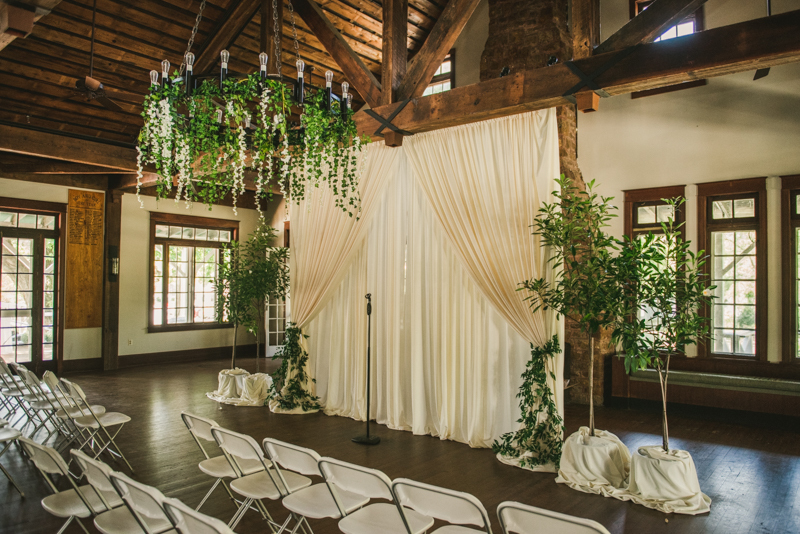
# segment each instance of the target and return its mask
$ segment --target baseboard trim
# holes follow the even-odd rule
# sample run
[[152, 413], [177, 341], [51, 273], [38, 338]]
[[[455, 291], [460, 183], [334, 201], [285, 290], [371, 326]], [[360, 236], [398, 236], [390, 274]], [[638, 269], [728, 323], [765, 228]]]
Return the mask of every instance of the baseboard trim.
[[[166, 363], [175, 363], [224, 359], [229, 359], [231, 355], [232, 346], [219, 347], [150, 353], [146, 353], [121, 356], [118, 357], [118, 368], [122, 369], [126, 368], [153, 365], [158, 365]], [[256, 348], [256, 344], [249, 344], [247, 345], [237, 345], [237, 357], [249, 358], [255, 356]]]
[[67, 360], [62, 361], [62, 373], [72, 373], [90, 371], [103, 370], [103, 362], [102, 358], [87, 358], [89, 359]]

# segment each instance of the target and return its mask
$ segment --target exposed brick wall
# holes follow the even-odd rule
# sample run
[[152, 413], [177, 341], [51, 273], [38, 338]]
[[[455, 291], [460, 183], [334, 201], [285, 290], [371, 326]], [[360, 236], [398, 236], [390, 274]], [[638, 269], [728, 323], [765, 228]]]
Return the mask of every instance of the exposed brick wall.
[[[554, 55], [561, 62], [572, 59], [573, 39], [568, 30], [568, 0], [489, 0], [489, 34], [481, 60], [481, 80], [485, 81], [499, 76], [504, 67], [508, 67], [512, 73], [528, 69], [545, 68], [549, 57]], [[564, 342], [571, 344], [570, 366], [569, 373], [572, 387], [568, 390], [567, 399], [572, 402], [588, 404], [588, 367], [590, 350], [587, 335], [581, 334], [577, 325], [567, 322]], [[585, 185], [577, 161], [577, 121], [575, 106], [560, 106], [557, 110], [561, 172], [578, 183], [582, 189]], [[603, 404], [604, 359], [614, 351], [608, 347], [609, 332], [598, 334], [595, 345], [594, 380], [594, 399], [596, 404]]]

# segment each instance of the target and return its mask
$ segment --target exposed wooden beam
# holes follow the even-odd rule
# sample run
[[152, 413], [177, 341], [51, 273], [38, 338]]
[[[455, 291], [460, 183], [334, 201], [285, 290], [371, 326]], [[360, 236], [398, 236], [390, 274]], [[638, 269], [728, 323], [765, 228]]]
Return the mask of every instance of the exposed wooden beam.
[[294, 9], [302, 18], [335, 61], [347, 78], [351, 85], [371, 107], [380, 106], [381, 90], [381, 84], [345, 40], [314, 0], [293, 0]]
[[202, 44], [196, 56], [193, 69], [196, 74], [207, 74], [214, 66], [219, 59], [219, 54], [223, 49], [227, 49], [233, 44], [244, 29], [253, 19], [261, 4], [261, 0], [243, 0], [236, 2], [232, 2], [231, 6], [212, 31], [208, 40]]
[[105, 175], [61, 174], [57, 175], [47, 174], [13, 173], [8, 173], [0, 172], [0, 178], [61, 186], [105, 191], [108, 186], [108, 177]]
[[76, 163], [49, 160], [40, 163], [26, 164], [5, 164], [0, 161], [0, 176], [4, 173], [43, 174], [82, 174], [86, 175], [97, 174], [112, 174], [125, 173], [129, 171]]
[[704, 4], [707, 0], [656, 0], [646, 9], [633, 18], [619, 30], [607, 39], [595, 49], [594, 54], [600, 54], [621, 49], [641, 43], [651, 42], [660, 36], [669, 28], [680, 22]]
[[96, 142], [29, 129], [0, 124], [0, 152], [7, 152], [112, 168], [131, 171], [136, 171], [136, 149]]
[[[30, 9], [34, 11], [33, 22], [37, 22], [43, 17], [47, 15], [59, 4], [61, 0], [16, 0], [12, 3], [17, 7], [21, 7]], [[7, 7], [10, 2], [0, 1], [0, 50], [2, 50], [18, 37], [12, 33], [5, 32], [8, 18]]]
[[410, 62], [404, 79], [397, 92], [397, 101], [421, 96], [438, 68], [442, 60], [452, 47], [481, 0], [449, 0], [445, 8], [432, 29], [425, 42]]
[[599, 45], [600, 33], [600, 20], [599, 16], [600, 12], [599, 0], [571, 0], [570, 11], [570, 25], [573, 41], [573, 59], [579, 59], [592, 55], [594, 48]]
[[[126, 192], [135, 192], [137, 185], [137, 174], [123, 174], [109, 177], [108, 189], [113, 190], [118, 190]], [[158, 174], [152, 173], [143, 173], [141, 184], [142, 188], [145, 188], [154, 186], [160, 178]]]
[[386, 105], [396, 101], [396, 94], [406, 73], [408, 52], [407, 46], [408, 30], [408, 0], [383, 0], [382, 73], [382, 81], [381, 104]]
[[[719, 76], [800, 61], [800, 10], [705, 31], [676, 39], [642, 45], [632, 54], [618, 62], [596, 78], [595, 82], [610, 94], [615, 95], [656, 88], [699, 79]], [[408, 104], [392, 121], [398, 128], [413, 132], [429, 131], [529, 111], [567, 104], [569, 100], [563, 95], [578, 83], [579, 79], [564, 65], [559, 65], [526, 71], [416, 99]], [[578, 60], [573, 63], [584, 73], [592, 73], [612, 59], [618, 52], [612, 52]], [[354, 114], [359, 133], [372, 136], [380, 126], [379, 122], [364, 112]], [[401, 103], [373, 108], [382, 117], [389, 117]]]

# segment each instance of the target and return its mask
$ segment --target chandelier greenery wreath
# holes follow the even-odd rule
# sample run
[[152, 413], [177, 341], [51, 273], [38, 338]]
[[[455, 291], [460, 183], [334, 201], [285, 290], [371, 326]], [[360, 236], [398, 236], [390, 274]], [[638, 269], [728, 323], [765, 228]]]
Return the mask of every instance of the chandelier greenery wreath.
[[[182, 65], [171, 74], [169, 60], [162, 61], [162, 72], [150, 71], [151, 88], [143, 103], [144, 124], [138, 137], [137, 152], [137, 196], [140, 192], [145, 165], [152, 165], [159, 176], [155, 186], [158, 199], [174, 194], [176, 202], [182, 199], [188, 203], [199, 201], [211, 205], [231, 193], [235, 213], [238, 197], [246, 191], [246, 181], [254, 182], [256, 206], [260, 213], [260, 198], [270, 198], [273, 186], [279, 187], [285, 199], [298, 202], [304, 198], [307, 188], [326, 183], [332, 190], [337, 206], [352, 216], [359, 213], [358, 162], [363, 142], [352, 119], [351, 98], [347, 82], [342, 83], [341, 97], [332, 92], [333, 72], [325, 72], [326, 86], [320, 89], [304, 82], [304, 61], [299, 56], [293, 12], [289, 4], [297, 54], [297, 80], [280, 75], [280, 58], [274, 58], [278, 75], [267, 74], [268, 56], [264, 51], [259, 55], [260, 71], [249, 75], [237, 75], [228, 71], [229, 54], [227, 50], [220, 52], [220, 76], [193, 76], [194, 54], [190, 51], [197, 28], [196, 24]], [[280, 50], [280, 27], [275, 19], [275, 49]], [[202, 16], [205, 0], [201, 5], [197, 20]]]

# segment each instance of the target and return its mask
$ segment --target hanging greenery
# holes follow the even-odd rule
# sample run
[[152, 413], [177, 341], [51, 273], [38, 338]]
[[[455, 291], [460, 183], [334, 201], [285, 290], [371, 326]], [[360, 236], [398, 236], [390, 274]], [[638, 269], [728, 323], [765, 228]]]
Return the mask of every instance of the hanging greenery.
[[[312, 395], [304, 387], [310, 380], [305, 371], [305, 366], [308, 360], [308, 354], [300, 345], [301, 336], [307, 338], [301, 331], [301, 329], [292, 323], [288, 323], [286, 328], [284, 344], [271, 359], [282, 359], [281, 367], [272, 376], [273, 380], [268, 398], [265, 404], [273, 402], [283, 410], [289, 411], [299, 408], [306, 412], [319, 410], [321, 406], [317, 397]], [[310, 382], [316, 382], [313, 378]]]
[[198, 201], [211, 205], [232, 192], [235, 212], [238, 197], [245, 191], [245, 172], [254, 171], [256, 199], [269, 198], [272, 184], [280, 187], [284, 197], [298, 202], [304, 198], [307, 188], [327, 184], [334, 194], [336, 205], [351, 216], [357, 215], [361, 206], [358, 190], [358, 159], [365, 141], [359, 136], [350, 108], [335, 101], [327, 90], [307, 87], [300, 117], [292, 116], [292, 106], [298, 106], [285, 82], [279, 79], [265, 78], [256, 73], [242, 78], [227, 78], [220, 84], [218, 80], [205, 80], [190, 92], [186, 91], [183, 78], [176, 71], [173, 79], [153, 84], [143, 104], [143, 125], [138, 140], [138, 195], [145, 165], [152, 165], [159, 176], [156, 186], [157, 198], [165, 198], [174, 191], [176, 201], [183, 199], [188, 203]]
[[[532, 347], [532, 356], [522, 376], [523, 382], [518, 394], [521, 417], [516, 421], [523, 426], [517, 431], [504, 434], [492, 446], [494, 453], [514, 458], [521, 458], [519, 462], [520, 467], [531, 467], [552, 464], [558, 469], [562, 452], [564, 425], [555, 405], [552, 391], [547, 383], [547, 362], [561, 352], [558, 337], [554, 337], [541, 347]], [[548, 375], [555, 381], [555, 376], [552, 372]]]

